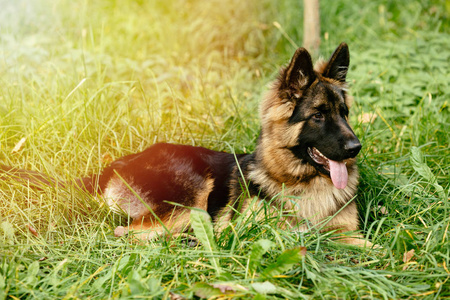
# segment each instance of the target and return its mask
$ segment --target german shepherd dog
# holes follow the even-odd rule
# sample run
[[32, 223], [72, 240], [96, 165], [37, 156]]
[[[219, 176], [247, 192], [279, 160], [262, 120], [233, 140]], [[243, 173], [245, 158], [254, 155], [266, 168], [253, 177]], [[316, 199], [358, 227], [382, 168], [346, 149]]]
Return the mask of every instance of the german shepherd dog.
[[[282, 69], [262, 102], [260, 110], [261, 130], [255, 152], [251, 154], [233, 154], [214, 151], [200, 147], [162, 143], [156, 144], [142, 152], [123, 157], [113, 162], [100, 173], [76, 180], [77, 187], [95, 196], [101, 196], [112, 209], [123, 211], [133, 220], [128, 227], [116, 227], [115, 236], [122, 236], [132, 229], [138, 238], [145, 240], [163, 233], [167, 227], [171, 233], [183, 233], [189, 224], [190, 207], [206, 210], [221, 229], [237, 214], [257, 211], [264, 201], [268, 202], [274, 213], [279, 213], [281, 209], [291, 211], [284, 219], [284, 226], [306, 230], [309, 224], [315, 225], [327, 222], [324, 230], [342, 232], [358, 230], [358, 214], [356, 205], [353, 199], [357, 190], [358, 174], [355, 158], [361, 148], [361, 144], [348, 123], [350, 97], [347, 92], [346, 77], [349, 65], [349, 52], [347, 44], [341, 43], [327, 62], [322, 62], [314, 69], [311, 57], [306, 49], [298, 48], [287, 67]], [[36, 184], [54, 185], [56, 181], [36, 172], [3, 166], [3, 172]], [[360, 245], [371, 245], [357, 236], [345, 236], [339, 241]]]

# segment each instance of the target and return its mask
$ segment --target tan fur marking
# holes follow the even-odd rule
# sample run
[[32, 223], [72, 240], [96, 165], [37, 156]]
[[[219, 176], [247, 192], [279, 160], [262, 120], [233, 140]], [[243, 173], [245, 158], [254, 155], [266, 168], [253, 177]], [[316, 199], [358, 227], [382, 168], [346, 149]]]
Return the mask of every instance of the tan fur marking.
[[[162, 225], [154, 217], [152, 213], [146, 208], [145, 214], [133, 219], [133, 221], [126, 229], [121, 226], [115, 229], [117, 231], [116, 235], [119, 236], [123, 235], [131, 231], [133, 231], [135, 237], [140, 240], [149, 240], [154, 238], [159, 235], [167, 233]], [[173, 210], [167, 212], [159, 217], [169, 231], [168, 233], [179, 233], [185, 231], [189, 225], [190, 219], [190, 209], [176, 206], [174, 206]], [[208, 197], [214, 186], [214, 180], [211, 178], [205, 178], [203, 185], [198, 187], [198, 193], [195, 198], [194, 207], [206, 210]], [[158, 208], [154, 207], [154, 211]]]
[[261, 105], [260, 113], [261, 115], [261, 119], [263, 123], [267, 123], [273, 121], [281, 120], [285, 120], [289, 118], [294, 110], [295, 106], [295, 103], [288, 99], [279, 99], [277, 92], [277, 85], [274, 85], [267, 93], [264, 100]]
[[215, 231], [219, 232], [224, 230], [230, 224], [232, 215], [232, 208], [229, 206], [232, 204], [230, 204], [220, 210], [220, 212], [219, 212], [214, 226], [215, 230]]
[[[130, 189], [123, 181], [123, 180], [116, 175], [113, 176], [108, 183], [103, 195], [103, 198], [112, 210], [118, 212], [123, 211], [133, 219], [136, 219], [141, 217], [148, 213], [148, 209], [142, 201], [143, 201], [153, 209], [151, 202], [146, 201], [147, 194], [143, 193], [139, 187], [130, 182], [127, 184], [132, 188]], [[138, 195], [139, 197], [135, 196]]]
[[354, 97], [352, 95], [348, 94], [347, 94], [345, 98], [345, 103], [347, 106], [349, 110], [353, 104], [354, 100]]
[[[287, 203], [293, 207], [296, 206], [300, 217], [308, 219], [314, 223], [316, 223], [328, 216], [332, 215], [350, 200], [356, 191], [358, 182], [356, 170], [349, 170], [349, 181], [347, 187], [342, 190], [335, 188], [329, 178], [319, 176], [315, 177], [312, 181], [306, 184], [297, 183], [292, 185], [286, 184], [284, 186], [278, 181], [273, 180], [273, 178], [259, 168], [249, 173], [250, 180], [260, 184], [264, 181], [264, 191], [271, 197], [279, 196], [280, 200]], [[287, 198], [283, 195], [289, 195]]]

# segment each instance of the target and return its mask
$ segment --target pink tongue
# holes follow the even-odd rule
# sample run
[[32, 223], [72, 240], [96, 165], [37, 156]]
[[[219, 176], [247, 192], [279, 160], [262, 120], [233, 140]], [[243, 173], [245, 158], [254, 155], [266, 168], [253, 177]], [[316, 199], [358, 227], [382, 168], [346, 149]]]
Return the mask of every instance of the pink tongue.
[[335, 187], [339, 189], [343, 189], [347, 186], [348, 178], [348, 174], [347, 169], [345, 163], [336, 161], [329, 159], [330, 176]]

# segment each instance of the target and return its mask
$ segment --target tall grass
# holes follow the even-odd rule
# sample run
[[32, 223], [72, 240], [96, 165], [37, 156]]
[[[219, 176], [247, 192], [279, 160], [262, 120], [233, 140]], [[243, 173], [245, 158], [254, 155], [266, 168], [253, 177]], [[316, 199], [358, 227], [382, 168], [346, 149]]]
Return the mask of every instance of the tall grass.
[[[174, 298], [178, 297], [309, 298], [450, 298], [449, 188], [450, 176], [449, 51], [448, 47], [450, 7], [443, 1], [339, 1], [322, 1], [321, 11], [323, 35], [321, 53], [326, 58], [341, 41], [349, 43], [351, 53], [350, 86], [355, 99], [350, 118], [364, 146], [360, 156], [361, 183], [358, 198], [362, 232], [382, 249], [369, 251], [330, 242], [331, 234], [289, 232], [278, 228], [275, 218], [260, 222], [252, 217], [240, 218], [228, 229], [212, 236], [209, 230], [194, 230], [203, 244], [193, 246], [189, 240], [160, 238], [143, 245], [132, 242], [131, 238], [114, 238], [113, 231], [116, 226], [127, 222], [126, 218], [113, 214], [97, 200], [76, 191], [48, 188], [40, 193], [11, 181], [0, 181], [0, 299], [35, 298]], [[302, 1], [180, 1], [24, 1], [2, 1], [0, 15], [0, 161], [5, 164], [41, 171], [57, 178], [71, 179], [95, 172], [120, 156], [140, 151], [158, 141], [199, 145], [218, 150], [252, 152], [259, 132], [258, 105], [268, 83], [276, 77], [278, 68], [286, 63], [302, 39]], [[211, 229], [208, 219], [202, 217], [194, 224]]]

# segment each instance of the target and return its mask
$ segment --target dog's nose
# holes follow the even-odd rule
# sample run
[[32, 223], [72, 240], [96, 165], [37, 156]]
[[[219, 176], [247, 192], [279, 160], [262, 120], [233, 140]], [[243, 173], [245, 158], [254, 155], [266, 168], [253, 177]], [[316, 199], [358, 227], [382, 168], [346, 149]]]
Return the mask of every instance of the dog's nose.
[[362, 147], [360, 142], [358, 139], [355, 139], [347, 141], [344, 147], [345, 149], [351, 157], [355, 157], [358, 154]]

